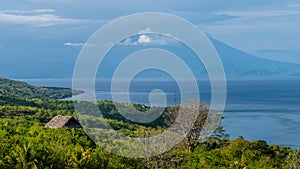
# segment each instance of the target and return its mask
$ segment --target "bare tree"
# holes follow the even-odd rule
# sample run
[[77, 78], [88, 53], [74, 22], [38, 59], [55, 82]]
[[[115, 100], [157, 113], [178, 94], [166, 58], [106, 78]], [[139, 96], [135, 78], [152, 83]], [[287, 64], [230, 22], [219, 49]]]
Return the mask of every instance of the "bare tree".
[[222, 119], [222, 115], [215, 111], [209, 109], [207, 105], [205, 104], [200, 104], [195, 100], [188, 100], [183, 106], [178, 109], [174, 109], [176, 112], [171, 113], [173, 114], [177, 117], [182, 116], [185, 122], [181, 122], [181, 121], [177, 124], [174, 125], [178, 133], [180, 130], [182, 134], [185, 134], [185, 138], [184, 141], [187, 146], [187, 151], [189, 152], [193, 152], [196, 147], [210, 137], [218, 127], [221, 119]]

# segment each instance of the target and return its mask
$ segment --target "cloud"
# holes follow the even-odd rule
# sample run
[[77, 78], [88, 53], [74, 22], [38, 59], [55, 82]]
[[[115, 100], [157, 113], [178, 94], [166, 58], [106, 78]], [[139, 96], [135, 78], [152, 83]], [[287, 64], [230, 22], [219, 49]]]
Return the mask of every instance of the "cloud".
[[69, 46], [78, 47], [87, 46], [91, 46], [92, 47], [97, 46], [97, 44], [87, 43], [77, 43], [71, 42], [67, 42], [63, 44], [65, 45], [63, 46]]
[[133, 46], [138, 45], [138, 42], [136, 41], [134, 41], [129, 37], [127, 38], [123, 41], [119, 43], [119, 45], [126, 46]]
[[138, 44], [153, 45], [161, 45], [161, 46], [169, 44], [167, 41], [167, 38], [166, 38], [162, 36], [148, 34], [150, 35], [148, 35], [143, 34], [139, 36], [138, 40]]
[[83, 46], [86, 44], [84, 43], [78, 43], [67, 42], [63, 44], [65, 45], [63, 46], [77, 46], [75, 47], [79, 46]]
[[288, 9], [283, 7], [277, 8], [277, 10], [274, 6], [273, 10], [260, 8], [260, 9], [247, 10], [243, 11], [239, 10], [225, 10], [216, 12], [213, 14], [224, 14], [228, 15], [235, 16], [235, 18], [217, 22], [198, 25], [199, 28], [208, 33], [215, 38], [224, 42], [227, 44], [239, 49], [249, 52], [264, 48], [275, 48], [282, 49], [291, 50], [299, 48], [300, 39], [295, 35], [299, 35], [300, 31], [299, 26], [300, 28], [300, 11], [296, 10]]
[[29, 11], [19, 10], [6, 10], [0, 11], [0, 22], [11, 24], [23, 24], [36, 26], [41, 27], [52, 26], [60, 24], [71, 24], [85, 22], [91, 21], [92, 20], [80, 19], [66, 18], [62, 17], [52, 14], [48, 14], [49, 12], [53, 12], [56, 10], [50, 9], [38, 9], [36, 10]]
[[150, 35], [142, 34], [140, 35], [137, 36], [139, 37], [133, 37], [131, 38], [129, 37], [119, 43], [119, 45], [125, 46], [129, 46], [144, 45], [167, 45], [168, 43], [166, 39], [160, 36], [159, 38], [157, 35], [153, 35], [149, 34]]
[[153, 42], [151, 38], [148, 36], [143, 34], [139, 36], [138, 43], [143, 44], [148, 43], [152, 43]]
[[147, 27], [147, 28], [140, 30], [136, 36], [130, 37], [127, 38], [119, 43], [119, 45], [126, 46], [146, 45], [166, 45], [168, 44], [166, 40], [166, 39], [161, 36], [156, 35], [158, 34], [153, 34], [154, 32], [149, 28], [151, 27]]
[[34, 10], [0, 10], [0, 13], [15, 14], [30, 14], [45, 13], [52, 13], [56, 11], [55, 9], [36, 9]]
[[[153, 39], [148, 35], [143, 34], [141, 35], [137, 35], [137, 37], [129, 37], [122, 41], [117, 44], [123, 46], [128, 46], [145, 45], [166, 45], [168, 44], [166, 39], [161, 38], [163, 37], [158, 38], [157, 36], [153, 36], [152, 35]], [[64, 46], [69, 46], [80, 47], [85, 45], [96, 46], [96, 44], [90, 44], [74, 42], [66, 42], [65, 41]], [[109, 46], [114, 44], [112, 42], [108, 42], [106, 45]]]
[[296, 15], [300, 14], [300, 11], [298, 10], [254, 10], [252, 11], [224, 11], [216, 13], [218, 14], [223, 14], [238, 17], [270, 17], [279, 16], [292, 15]]
[[49, 12], [54, 12], [57, 10], [51, 9], [35, 9], [37, 10], [33, 10], [33, 12], [42, 13], [49, 13], [47, 12], [51, 13]]

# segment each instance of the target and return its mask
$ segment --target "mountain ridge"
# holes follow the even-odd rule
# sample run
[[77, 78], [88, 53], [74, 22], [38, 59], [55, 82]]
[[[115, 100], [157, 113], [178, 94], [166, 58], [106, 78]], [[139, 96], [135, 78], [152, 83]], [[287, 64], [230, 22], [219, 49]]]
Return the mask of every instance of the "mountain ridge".
[[[272, 77], [280, 76], [282, 77], [293, 76], [300, 77], [300, 64], [296, 64], [277, 61], [265, 58], [257, 57], [241, 50], [235, 48], [220, 41], [208, 36], [209, 39], [214, 46], [223, 64], [226, 75], [228, 78], [235, 77], [249, 78], [256, 77]], [[30, 63], [19, 63], [23, 65], [20, 67], [16, 66], [16, 63], [7, 63], [4, 67], [0, 67], [0, 76], [15, 79], [24, 79], [47, 78], [53, 78], [57, 79], [64, 78], [72, 78], [72, 73], [76, 62], [77, 56], [72, 57], [64, 58], [60, 60], [51, 61], [46, 67], [44, 63], [28, 65]], [[125, 53], [127, 55], [135, 51], [131, 49], [142, 49], [142, 46], [122, 46], [120, 51], [114, 52], [113, 58], [110, 64], [109, 61], [102, 65], [103, 70], [107, 69], [109, 71], [104, 71], [104, 77], [110, 78], [116, 67], [120, 62], [121, 58], [125, 58], [126, 56], [118, 57]], [[191, 69], [194, 69], [200, 73], [195, 76], [202, 76], [207, 73], [204, 67], [201, 63], [189, 61]], [[186, 50], [180, 51], [182, 48], [178, 46], [167, 45], [166, 49], [172, 51], [172, 50], [176, 51], [182, 55], [189, 55], [189, 53], [185, 53]], [[151, 78], [155, 77], [162, 78], [161, 75], [153, 73], [143, 75]], [[25, 66], [31, 69], [25, 69], [24, 68]], [[149, 46], [152, 47], [160, 47], [158, 46]], [[62, 65], [61, 63], [67, 63]]]
[[268, 59], [254, 56], [243, 51], [232, 47], [222, 42], [210, 37], [210, 39], [215, 48], [218, 53], [220, 58], [222, 61], [224, 68], [226, 74], [230, 76], [249, 76], [247, 77], [256, 76], [295, 76], [300, 73], [300, 64], [287, 63]]

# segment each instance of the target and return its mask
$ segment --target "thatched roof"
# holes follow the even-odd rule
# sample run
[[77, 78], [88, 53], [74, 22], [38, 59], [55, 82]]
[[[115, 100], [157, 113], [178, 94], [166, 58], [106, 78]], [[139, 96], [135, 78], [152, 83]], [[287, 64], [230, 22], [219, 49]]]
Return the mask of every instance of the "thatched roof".
[[80, 124], [75, 118], [71, 116], [66, 116], [58, 115], [56, 116], [52, 119], [45, 125], [46, 127], [55, 128], [64, 128], [62, 127], [71, 128], [82, 128]]

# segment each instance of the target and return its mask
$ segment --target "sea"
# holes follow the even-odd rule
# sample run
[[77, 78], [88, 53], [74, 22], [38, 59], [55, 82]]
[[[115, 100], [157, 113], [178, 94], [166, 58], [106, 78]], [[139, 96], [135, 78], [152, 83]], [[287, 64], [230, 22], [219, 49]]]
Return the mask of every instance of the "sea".
[[[300, 148], [300, 78], [295, 78], [291, 78], [249, 79], [237, 79], [227, 80], [227, 95], [225, 109], [223, 113], [224, 118], [221, 123], [228, 134], [230, 134], [230, 140], [242, 136], [248, 140], [265, 140], [270, 144], [275, 144], [284, 146], [288, 146], [292, 148]], [[149, 93], [155, 89], [159, 89], [165, 93], [168, 106], [179, 104], [181, 102], [179, 86], [172, 81], [158, 80], [154, 81], [148, 80], [143, 81], [139, 80], [131, 83], [129, 89], [131, 103], [150, 104], [149, 99]], [[33, 85], [39, 86], [56, 87], [61, 87], [72, 88], [72, 79], [19, 79]], [[98, 80], [96, 83], [95, 91], [97, 100], [112, 100], [110, 81]], [[197, 83], [199, 87], [200, 99], [202, 103], [210, 104], [211, 94], [211, 86], [209, 81], [203, 80], [199, 80]], [[120, 92], [116, 94], [121, 97], [127, 94]]]

